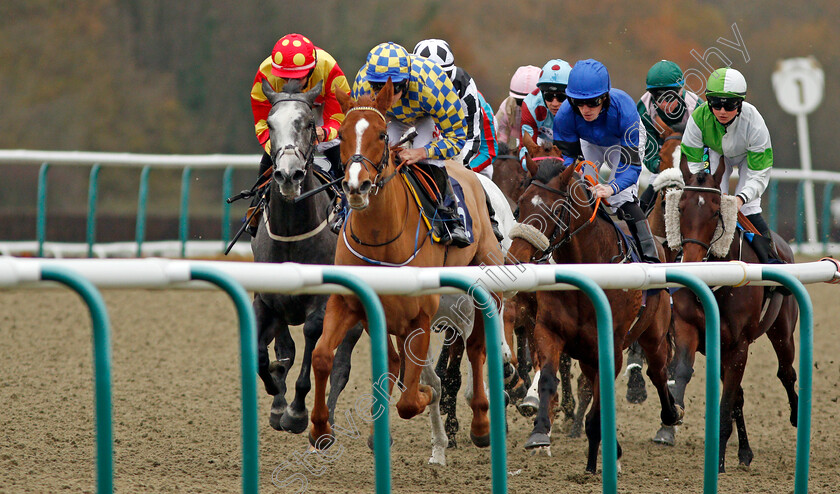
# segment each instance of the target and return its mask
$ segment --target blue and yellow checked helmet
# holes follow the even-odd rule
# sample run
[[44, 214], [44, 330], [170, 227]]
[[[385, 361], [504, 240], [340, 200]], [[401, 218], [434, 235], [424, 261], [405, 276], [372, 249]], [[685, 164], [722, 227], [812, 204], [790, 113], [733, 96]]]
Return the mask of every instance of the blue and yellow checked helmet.
[[369, 83], [385, 83], [390, 78], [394, 84], [407, 80], [410, 74], [411, 66], [410, 54], [405, 48], [398, 44], [391, 42], [387, 42], [375, 46], [369, 53], [367, 57], [367, 65], [366, 78]]

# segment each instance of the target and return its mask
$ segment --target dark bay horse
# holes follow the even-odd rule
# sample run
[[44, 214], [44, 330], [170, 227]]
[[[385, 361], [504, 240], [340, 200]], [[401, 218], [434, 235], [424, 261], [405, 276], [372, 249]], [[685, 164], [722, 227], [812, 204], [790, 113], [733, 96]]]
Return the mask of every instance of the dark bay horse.
[[[594, 205], [586, 185], [573, 167], [563, 168], [562, 161], [543, 161], [536, 177], [519, 201], [522, 223], [531, 234], [514, 239], [510, 252], [517, 258], [537, 260], [553, 252], [558, 263], [608, 263], [625, 258], [626, 252], [618, 233], [612, 224], [595, 213]], [[539, 383], [540, 407], [526, 449], [549, 448], [553, 409], [557, 388], [556, 372], [560, 353], [565, 352], [579, 361], [581, 369], [593, 384], [593, 402], [586, 419], [585, 429], [589, 444], [586, 471], [595, 474], [598, 449], [601, 442], [598, 373], [597, 328], [592, 304], [584, 294], [578, 291], [560, 292], [544, 291], [537, 294], [538, 308], [535, 338], [542, 370]], [[677, 406], [667, 386], [666, 366], [670, 356], [670, 345], [667, 336], [670, 323], [670, 303], [667, 291], [661, 290], [649, 293], [643, 305], [643, 292], [635, 290], [606, 290], [612, 311], [616, 375], [621, 366], [622, 352], [633, 340], [638, 340], [649, 360], [648, 375], [658, 392], [661, 406], [660, 418], [664, 424], [676, 424], [682, 419], [682, 409]], [[621, 448], [618, 444], [617, 453], [621, 458]]]
[[[775, 290], [768, 293], [765, 287], [755, 286], [732, 287], [723, 286], [714, 291], [720, 311], [720, 341], [722, 392], [720, 407], [720, 443], [719, 472], [725, 472], [725, 451], [734, 420], [739, 440], [738, 458], [741, 465], [748, 467], [753, 457], [744, 420], [744, 395], [741, 383], [749, 352], [749, 345], [766, 332], [779, 360], [777, 375], [786, 390], [790, 408], [790, 423], [796, 427], [798, 399], [795, 389], [796, 373], [793, 367], [795, 349], [793, 336], [799, 309], [792, 297]], [[736, 260], [755, 264], [759, 260], [751, 245], [733, 229], [737, 207], [736, 197], [720, 194], [720, 183], [725, 167], [722, 159], [713, 175], [704, 171], [692, 175], [683, 156], [680, 167], [687, 185], [682, 191], [671, 191], [666, 197], [666, 216], [668, 241], [672, 248], [683, 248], [683, 263], [710, 260]], [[675, 342], [674, 369], [674, 396], [681, 405], [684, 401], [685, 389], [693, 373], [695, 352], [705, 353], [705, 319], [699, 303], [688, 290], [679, 290], [673, 294]], [[788, 263], [793, 262], [792, 250], [781, 237], [773, 232], [773, 239], [780, 258]]]
[[[393, 98], [393, 85], [389, 80], [373, 100], [367, 95], [356, 101], [339, 91], [338, 99], [346, 116], [340, 130], [342, 160], [345, 164], [345, 178], [342, 184], [350, 209], [336, 248], [336, 265], [382, 265], [436, 266], [495, 265], [504, 259], [490, 223], [484, 192], [475, 173], [456, 162], [446, 162], [447, 172], [458, 180], [464, 190], [465, 204], [473, 219], [474, 243], [462, 248], [450, 248], [430, 241], [406, 184], [399, 175], [387, 137], [385, 114]], [[439, 306], [440, 295], [411, 296], [381, 296], [388, 332], [396, 338], [397, 348], [389, 344], [389, 388], [393, 388], [397, 376], [402, 375], [404, 388], [396, 406], [398, 414], [405, 419], [413, 418], [430, 406], [433, 441], [431, 463], [445, 464], [446, 437], [439, 411], [440, 383], [430, 361], [420, 362], [428, 355], [431, 321]], [[311, 416], [310, 443], [318, 447], [330, 446], [335, 439], [325, 402], [326, 380], [333, 368], [333, 353], [349, 329], [359, 322], [366, 324], [366, 316], [360, 303], [354, 296], [334, 295], [329, 298], [324, 321], [324, 331], [313, 352], [313, 367], [315, 374], [315, 400]], [[489, 446], [489, 404], [483, 380], [486, 355], [483, 316], [476, 311], [474, 327], [466, 342], [472, 373], [473, 396], [470, 404], [473, 412], [470, 434], [473, 443], [481, 447]]]
[[[293, 202], [301, 193], [321, 185], [313, 173], [315, 115], [312, 110], [313, 101], [320, 93], [320, 84], [306, 93], [301, 93], [299, 84], [294, 80], [286, 84], [283, 92], [276, 93], [266, 81], [262, 88], [273, 107], [267, 119], [272, 147], [273, 174], [269, 187], [269, 201], [251, 246], [255, 262], [297, 262], [307, 264], [333, 264], [337, 236], [327, 228], [327, 218], [332, 202], [326, 192], [313, 195], [299, 202]], [[310, 374], [311, 356], [316, 342], [321, 335], [327, 295], [289, 295], [273, 293], [256, 293], [253, 301], [258, 333], [258, 371], [268, 394], [274, 396], [269, 422], [274, 429], [298, 433], [306, 430], [308, 419], [305, 398], [311, 388]], [[339, 351], [339, 363], [332, 379], [330, 398], [332, 411], [338, 395], [346, 384], [349, 373], [350, 353], [361, 332], [360, 327], [352, 331]], [[295, 384], [295, 396], [290, 405], [286, 401], [286, 378], [295, 358], [295, 345], [288, 326], [303, 324], [305, 346], [299, 375]], [[269, 363], [268, 346], [273, 339], [278, 360]]]
[[526, 183], [528, 176], [527, 172], [523, 169], [514, 149], [510, 150], [505, 143], [499, 143], [499, 154], [493, 164], [493, 173], [492, 180], [496, 184], [506, 197], [512, 210], [516, 208], [516, 202], [526, 187]]

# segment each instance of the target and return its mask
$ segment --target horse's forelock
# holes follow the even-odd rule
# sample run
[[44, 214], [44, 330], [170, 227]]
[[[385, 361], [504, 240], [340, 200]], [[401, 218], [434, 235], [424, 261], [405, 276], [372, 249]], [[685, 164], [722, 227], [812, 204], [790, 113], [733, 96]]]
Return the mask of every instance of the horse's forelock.
[[565, 168], [563, 160], [558, 158], [551, 158], [547, 159], [539, 160], [539, 165], [537, 173], [532, 179], [547, 184], [552, 179], [560, 174]]

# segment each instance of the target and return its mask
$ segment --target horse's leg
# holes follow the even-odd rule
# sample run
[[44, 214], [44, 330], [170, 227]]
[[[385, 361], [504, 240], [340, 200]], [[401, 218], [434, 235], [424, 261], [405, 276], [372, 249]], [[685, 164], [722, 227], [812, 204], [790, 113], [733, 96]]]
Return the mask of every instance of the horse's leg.
[[434, 390], [427, 385], [420, 383], [420, 377], [423, 369], [426, 365], [430, 340], [430, 317], [421, 311], [419, 315], [409, 323], [409, 327], [421, 329], [418, 331], [414, 330], [408, 338], [398, 338], [400, 346], [404, 348], [401, 360], [404, 367], [404, 373], [403, 382], [405, 389], [396, 405], [399, 416], [404, 419], [409, 419], [423, 412], [432, 401], [438, 401], [439, 397], [434, 396]]
[[[457, 447], [457, 443], [456, 436], [459, 429], [459, 424], [457, 418], [457, 396], [462, 384], [461, 369], [460, 371], [463, 354], [465, 350], [464, 340], [458, 333], [454, 333], [454, 339], [449, 347], [449, 362], [444, 380], [443, 392], [446, 393], [441, 396], [441, 403], [446, 400], [446, 416], [445, 428], [448, 439], [448, 447]], [[443, 413], [443, 404], [441, 407], [441, 413]]]
[[317, 449], [327, 449], [333, 444], [334, 438], [329, 420], [329, 411], [326, 405], [326, 383], [332, 370], [335, 350], [343, 340], [348, 330], [361, 320], [360, 316], [351, 310], [344, 301], [343, 296], [337, 295], [331, 295], [327, 302], [322, 335], [318, 340], [312, 354], [312, 367], [315, 377], [315, 392], [313, 408], [311, 414], [312, 425], [309, 437], [310, 444]]
[[258, 344], [258, 374], [263, 382], [267, 394], [275, 396], [280, 394], [279, 383], [277, 383], [272, 375], [268, 347], [275, 336], [274, 326], [276, 322], [272, 311], [261, 300], [258, 295], [253, 302], [253, 309], [255, 314]]
[[279, 424], [282, 430], [298, 434], [304, 431], [308, 424], [308, 411], [306, 407], [305, 399], [311, 388], [311, 379], [310, 381], [312, 351], [322, 332], [324, 313], [324, 307], [320, 307], [307, 315], [303, 328], [303, 333], [305, 342], [304, 351], [299, 374], [295, 384], [295, 396], [292, 402], [286, 409], [280, 419]]
[[480, 309], [476, 307], [474, 321], [473, 330], [466, 342], [468, 358], [470, 362], [473, 395], [470, 403], [473, 413], [470, 431], [471, 440], [477, 447], [486, 447], [490, 446], [489, 421], [488, 413], [489, 407], [489, 401], [485, 391], [483, 367], [486, 359], [485, 328], [483, 315]]
[[360, 338], [364, 330], [360, 323], [347, 332], [347, 334], [342, 342], [339, 346], [336, 352], [333, 364], [333, 369], [330, 375], [330, 387], [327, 401], [330, 417], [330, 423], [334, 425], [335, 419], [335, 409], [339, 395], [345, 387], [348, 381], [351, 368], [352, 351]]
[[[505, 356], [508, 361], [504, 368], [505, 390], [511, 403], [518, 404], [524, 397], [530, 384], [526, 379], [528, 378], [527, 371], [522, 372], [524, 364], [520, 362], [520, 358], [525, 356], [524, 349], [525, 345], [523, 339], [517, 335], [516, 342], [514, 342], [516, 311], [516, 304], [512, 299], [507, 301], [503, 306], [502, 317], [505, 341], [510, 351], [509, 355]], [[516, 348], [515, 352], [511, 351]]]
[[796, 428], [798, 421], [798, 396], [795, 389], [797, 375], [793, 365], [795, 354], [794, 331], [798, 310], [791, 299], [785, 302], [775, 322], [767, 331], [767, 335], [772, 344], [778, 359], [778, 369], [777, 376], [785, 388], [790, 407], [790, 423]]
[[[386, 345], [388, 356], [388, 374], [387, 378], [388, 392], [387, 396], [388, 400], [387, 406], [394, 404], [392, 398], [394, 385], [397, 385], [401, 392], [405, 392], [405, 387], [402, 382], [398, 377], [401, 369], [401, 357], [399, 352], [395, 346], [391, 335], [387, 335], [387, 345]], [[374, 423], [370, 424], [370, 434], [366, 443], [372, 452], [374, 448]], [[372, 416], [378, 412], [372, 405], [371, 414]], [[393, 444], [393, 437], [391, 434], [389, 443]]]
[[753, 453], [749, 444], [743, 411], [744, 401], [743, 388], [739, 385], [733, 408], [733, 418], [738, 436], [739, 448], [738, 454], [739, 458], [739, 465], [744, 468], [748, 468], [753, 458]]
[[[431, 385], [434, 392], [435, 399], [429, 404], [432, 448], [432, 454], [429, 459], [429, 463], [442, 465], [446, 465], [445, 452], [448, 443], [447, 438], [448, 433], [445, 429], [441, 415], [440, 402], [442, 392], [441, 385], [441, 380], [433, 368], [430, 361], [428, 364], [422, 367], [421, 376], [421, 384]], [[429, 354], [429, 359], [433, 356]]]
[[450, 414], [449, 400], [447, 399], [449, 394], [448, 383], [446, 377], [451, 352], [450, 350], [454, 329], [448, 326], [444, 326], [441, 331], [444, 336], [443, 343], [439, 354], [435, 371], [442, 383], [441, 413], [446, 414]]
[[584, 421], [587, 410], [592, 400], [593, 389], [592, 384], [587, 375], [582, 372], [578, 378], [578, 402], [572, 426], [568, 434], [569, 437], [574, 438], [580, 437], [584, 427]]
[[562, 398], [560, 404], [560, 408], [564, 415], [564, 423], [561, 429], [570, 433], [574, 426], [575, 414], [575, 406], [576, 406], [571, 383], [571, 357], [565, 353], [559, 354], [558, 366], [558, 370], [561, 388], [561, 392]]
[[647, 397], [647, 393], [645, 387], [645, 381], [641, 371], [644, 361], [644, 355], [640, 346], [637, 342], [633, 342], [628, 349], [627, 364], [626, 370], [628, 377], [626, 400], [631, 403], [636, 404], [643, 403]]
[[[602, 438], [601, 434], [600, 393], [599, 375], [595, 367], [581, 363], [581, 369], [592, 384], [592, 404], [589, 413], [587, 414], [585, 427], [588, 443], [586, 472], [594, 475], [596, 472], [598, 452]], [[621, 470], [620, 460], [622, 456], [622, 447], [617, 443], [617, 469], [619, 473]], [[620, 371], [620, 366], [617, 366], [615, 370]], [[617, 357], [622, 352], [617, 352]]]
[[558, 380], [555, 374], [557, 369], [559, 356], [563, 349], [563, 343], [557, 335], [549, 330], [543, 321], [538, 321], [535, 327], [535, 339], [541, 365], [538, 385], [539, 397], [539, 408], [536, 415], [532, 432], [524, 446], [525, 450], [538, 449], [550, 456], [550, 437], [552, 421], [554, 412], [552, 406], [557, 390]]
[[[660, 401], [661, 411], [660, 416], [663, 426], [674, 426], [681, 422], [682, 416], [682, 409], [676, 406], [675, 400], [668, 387], [667, 380], [667, 369], [670, 351], [670, 343], [668, 337], [668, 330], [670, 323], [670, 311], [665, 304], [668, 304], [667, 292], [662, 291], [658, 296], [658, 310], [650, 324], [637, 340], [638, 348], [643, 351], [648, 363], [647, 375], [657, 391]], [[653, 308], [655, 302], [651, 296], [648, 300], [648, 307]]]
[[[722, 353], [721, 357], [722, 393], [720, 405], [720, 440], [719, 473], [725, 472], [725, 459], [726, 445], [732, 432], [733, 418], [733, 413], [737, 400], [748, 355], [748, 341], [739, 341], [737, 345]], [[742, 454], [739, 447], [739, 456]]]
[[[684, 400], [685, 392], [688, 382], [692, 379], [694, 362], [700, 339], [700, 335], [697, 328], [684, 320], [675, 313], [672, 320], [674, 343], [674, 354], [671, 366], [673, 373], [672, 377], [674, 381], [673, 387], [670, 388], [676, 405], [685, 408]], [[657, 432], [652, 440], [656, 443], [674, 446], [676, 439], [676, 427], [663, 425]]]

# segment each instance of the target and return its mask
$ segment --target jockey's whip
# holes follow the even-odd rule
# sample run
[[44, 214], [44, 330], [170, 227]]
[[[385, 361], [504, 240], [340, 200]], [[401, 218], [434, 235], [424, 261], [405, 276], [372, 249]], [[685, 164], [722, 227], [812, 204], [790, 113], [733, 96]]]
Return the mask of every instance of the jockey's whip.
[[267, 180], [261, 184], [261, 180], [269, 176], [269, 172], [273, 169], [270, 167], [259, 176], [257, 180], [252, 187], [248, 190], [244, 190], [237, 194], [233, 196], [226, 199], [226, 203], [229, 204], [238, 200], [253, 197], [261, 187], [267, 183]]
[[[224, 255], [227, 255], [231, 250], [233, 246], [243, 234], [246, 228], [250, 223], [252, 219], [261, 209], [265, 201], [265, 196], [262, 196], [256, 206], [251, 213], [246, 219], [243, 223], [230, 243], [225, 250]], [[243, 191], [244, 193], [249, 191]]]

